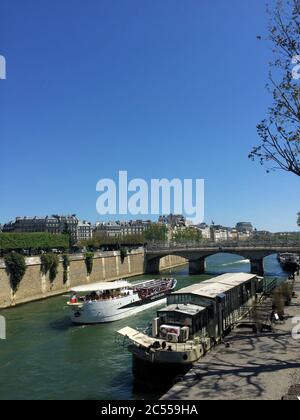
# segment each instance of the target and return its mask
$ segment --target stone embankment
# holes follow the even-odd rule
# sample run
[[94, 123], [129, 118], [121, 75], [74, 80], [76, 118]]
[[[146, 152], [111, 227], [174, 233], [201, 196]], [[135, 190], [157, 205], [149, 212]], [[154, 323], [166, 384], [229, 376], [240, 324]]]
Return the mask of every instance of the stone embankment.
[[[0, 260], [0, 309], [9, 307], [61, 294], [66, 292], [72, 287], [87, 283], [106, 281], [112, 281], [117, 279], [137, 276], [145, 274], [145, 258], [144, 249], [142, 248], [137, 250], [133, 250], [123, 261], [119, 251], [95, 253], [93, 261], [93, 269], [91, 275], [87, 275], [85, 260], [83, 254], [75, 255], [70, 255], [70, 264], [65, 275], [62, 261], [60, 263], [57, 276], [53, 282], [50, 281], [49, 276], [41, 273], [41, 262], [39, 257], [26, 258], [27, 269], [25, 274], [16, 293], [14, 294], [11, 287], [11, 282], [3, 260]], [[161, 259], [160, 266], [160, 270], [166, 270], [187, 263], [183, 258], [175, 256], [169, 256]]]

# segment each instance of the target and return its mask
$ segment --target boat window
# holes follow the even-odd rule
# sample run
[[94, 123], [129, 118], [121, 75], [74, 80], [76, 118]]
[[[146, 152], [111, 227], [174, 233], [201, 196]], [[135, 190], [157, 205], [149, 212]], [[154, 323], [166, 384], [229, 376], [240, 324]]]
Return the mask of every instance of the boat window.
[[213, 320], [215, 317], [214, 308], [215, 307], [212, 306], [208, 307], [207, 314], [209, 320]]
[[165, 313], [159, 313], [158, 316], [159, 314], [160, 322], [161, 324], [165, 324], [167, 323], [166, 318], [167, 320], [166, 315]]
[[192, 332], [193, 334], [201, 330], [202, 328], [202, 317], [201, 313], [199, 314], [193, 318], [192, 323]]
[[186, 314], [180, 313], [176, 311], [161, 314], [160, 312], [160, 319], [162, 323], [170, 324], [173, 325], [188, 326], [192, 326], [192, 317]]
[[251, 282], [247, 282], [249, 283], [246, 283], [246, 292], [250, 294], [250, 296], [252, 291]]

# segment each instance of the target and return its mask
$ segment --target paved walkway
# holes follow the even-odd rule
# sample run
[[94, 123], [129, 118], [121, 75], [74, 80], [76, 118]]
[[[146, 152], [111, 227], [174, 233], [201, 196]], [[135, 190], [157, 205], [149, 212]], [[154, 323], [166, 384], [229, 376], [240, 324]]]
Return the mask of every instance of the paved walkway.
[[231, 344], [229, 348], [221, 345], [198, 362], [190, 372], [185, 376], [183, 381], [175, 385], [162, 399], [167, 400], [250, 400], [254, 399], [261, 400], [279, 400], [287, 393], [290, 387], [300, 383], [300, 340], [293, 340], [291, 332], [293, 327], [292, 318], [300, 315], [300, 278], [297, 277], [295, 287], [297, 298], [293, 299], [292, 305], [285, 310], [285, 314], [290, 317], [284, 324], [276, 326], [273, 333], [265, 333], [258, 335], [241, 330], [235, 331], [225, 340]]

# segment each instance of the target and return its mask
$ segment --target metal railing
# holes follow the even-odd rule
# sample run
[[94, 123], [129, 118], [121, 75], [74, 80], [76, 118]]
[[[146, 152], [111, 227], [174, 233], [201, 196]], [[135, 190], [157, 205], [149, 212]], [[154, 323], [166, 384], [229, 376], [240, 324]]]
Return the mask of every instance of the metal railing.
[[262, 241], [248, 240], [247, 241], [243, 240], [244, 241], [222, 241], [222, 242], [204, 241], [198, 242], [180, 243], [171, 242], [167, 243], [148, 243], [145, 250], [152, 251], [160, 250], [181, 249], [206, 249], [210, 248], [214, 249], [239, 248], [255, 248], [282, 249], [293, 249], [298, 248], [300, 253], [300, 241], [288, 241], [266, 240]]

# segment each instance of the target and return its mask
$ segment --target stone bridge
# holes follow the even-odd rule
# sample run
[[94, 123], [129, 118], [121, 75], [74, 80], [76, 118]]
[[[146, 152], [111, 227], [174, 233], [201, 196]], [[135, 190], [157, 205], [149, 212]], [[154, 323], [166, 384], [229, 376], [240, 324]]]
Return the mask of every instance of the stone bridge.
[[276, 244], [258, 244], [236, 243], [227, 243], [223, 244], [219, 243], [209, 245], [197, 246], [151, 246], [146, 248], [145, 263], [145, 273], [159, 273], [159, 263], [161, 258], [170, 255], [174, 255], [182, 257], [186, 259], [189, 265], [189, 273], [192, 275], [205, 273], [205, 259], [210, 256], [221, 253], [234, 254], [250, 260], [251, 269], [251, 273], [263, 276], [264, 274], [264, 258], [271, 255], [281, 253], [288, 252], [300, 254], [300, 243]]

